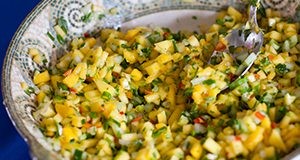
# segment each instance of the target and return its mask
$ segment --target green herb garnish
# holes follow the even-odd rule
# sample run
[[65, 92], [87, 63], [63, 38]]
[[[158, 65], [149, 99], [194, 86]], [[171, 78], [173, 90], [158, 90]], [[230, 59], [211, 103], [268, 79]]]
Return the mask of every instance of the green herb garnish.
[[74, 153], [74, 160], [81, 160], [82, 158], [83, 151], [76, 149]]
[[47, 35], [53, 42], [55, 39], [54, 37], [48, 30]]
[[206, 79], [208, 80], [204, 80], [202, 83], [206, 85], [211, 85], [215, 83], [216, 81], [212, 79]]
[[68, 33], [68, 29], [67, 22], [63, 17], [60, 17], [57, 21], [57, 23], [66, 34]]
[[276, 64], [275, 70], [278, 75], [282, 76], [288, 72], [288, 69], [287, 69], [285, 64], [281, 64], [281, 63], [277, 65]]
[[24, 92], [28, 95], [29, 95], [35, 92], [35, 89], [32, 87], [28, 87]]
[[81, 20], [85, 23], [89, 22], [91, 20], [92, 16], [92, 12], [88, 12], [90, 13], [84, 15], [84, 16], [81, 17]]
[[101, 98], [107, 101], [111, 99], [112, 97], [112, 96], [109, 92], [105, 91], [102, 93], [102, 94]]
[[68, 86], [63, 83], [59, 82], [57, 82], [57, 87], [60, 89], [69, 91], [68, 90]]
[[158, 137], [167, 130], [167, 127], [163, 127], [153, 132], [152, 137], [157, 138]]

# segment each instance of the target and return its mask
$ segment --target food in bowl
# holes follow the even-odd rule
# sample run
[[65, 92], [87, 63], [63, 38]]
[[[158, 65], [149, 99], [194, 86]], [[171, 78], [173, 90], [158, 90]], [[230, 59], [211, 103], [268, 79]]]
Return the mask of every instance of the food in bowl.
[[[230, 56], [230, 52], [239, 52], [240, 48], [231, 48], [224, 37], [234, 28], [241, 26], [245, 21], [245, 15], [230, 6], [226, 11], [220, 11], [216, 23], [211, 26], [208, 32], [203, 34], [183, 32], [174, 33], [166, 28], [159, 28], [137, 27], [124, 32], [112, 29], [102, 29], [99, 37], [86, 36], [73, 39], [70, 45], [71, 50], [57, 60], [56, 65], [45, 70], [35, 70], [33, 81], [40, 90], [36, 91], [37, 110], [33, 113], [35, 118], [39, 123], [40, 129], [54, 149], [66, 159], [231, 159], [239, 158], [254, 159], [275, 159], [285, 156], [298, 146], [300, 142], [300, 98], [300, 85], [299, 56], [300, 44], [298, 40], [299, 23], [291, 22], [283, 18], [276, 12], [268, 9], [260, 15], [259, 22], [264, 31], [265, 41], [260, 53], [249, 71], [241, 78], [236, 79], [235, 73], [239, 64]], [[36, 62], [42, 62], [42, 58], [33, 47], [29, 52]], [[219, 56], [212, 58], [211, 66], [207, 64], [207, 59], [214, 50], [219, 51]], [[28, 94], [32, 93], [32, 88], [23, 83], [23, 87]], [[58, 34], [64, 34], [64, 28], [58, 25], [56, 29]], [[221, 92], [225, 86], [229, 86], [229, 91]], [[249, 54], [242, 52], [242, 56]]]

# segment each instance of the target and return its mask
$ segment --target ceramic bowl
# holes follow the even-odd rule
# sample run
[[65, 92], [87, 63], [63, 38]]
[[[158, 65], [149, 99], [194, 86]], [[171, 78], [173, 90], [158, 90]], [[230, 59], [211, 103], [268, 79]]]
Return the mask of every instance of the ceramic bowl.
[[[237, 0], [121, 0], [43, 0], [38, 4], [26, 18], [16, 32], [8, 48], [4, 63], [2, 74], [2, 91], [4, 98], [4, 103], [13, 123], [30, 147], [33, 159], [60, 159], [61, 157], [54, 151], [53, 147], [42, 134], [32, 114], [36, 109], [35, 99], [34, 95], [27, 95], [21, 87], [20, 82], [26, 82], [30, 87], [35, 87], [32, 79], [34, 70], [39, 70], [47, 67], [53, 64], [53, 60], [60, 56], [66, 48], [67, 45], [61, 45], [56, 37], [52, 37], [48, 35], [55, 35], [55, 31], [53, 27], [56, 23], [57, 19], [63, 17], [66, 21], [68, 28], [68, 33], [66, 39], [68, 41], [75, 37], [82, 36], [85, 34], [96, 34], [102, 28], [119, 28], [124, 29], [144, 25], [169, 27], [173, 30], [185, 29], [190, 30], [199, 30], [199, 24], [202, 29], [206, 28], [215, 21], [216, 12], [227, 6], [233, 6], [240, 9], [244, 6], [241, 1]], [[280, 11], [285, 15], [294, 15], [299, 2], [298, 0], [261, 0], [264, 6], [276, 9]], [[27, 53], [29, 48], [36, 48], [48, 59], [41, 65], [35, 63]], [[95, 12], [86, 19], [88, 15], [88, 11], [91, 6], [95, 8]], [[294, 153], [293, 157], [299, 153]]]

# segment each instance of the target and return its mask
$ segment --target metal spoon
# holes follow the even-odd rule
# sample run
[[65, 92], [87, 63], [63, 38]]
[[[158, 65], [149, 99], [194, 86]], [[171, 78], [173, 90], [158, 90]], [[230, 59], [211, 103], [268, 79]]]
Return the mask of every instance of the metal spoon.
[[[247, 52], [248, 56], [245, 58], [237, 57], [240, 55], [232, 53], [231, 56], [236, 62], [238, 58], [242, 62], [237, 70], [235, 74], [238, 78], [236, 79], [238, 79], [245, 75], [250, 68], [260, 52], [260, 48], [262, 47], [263, 43], [263, 34], [258, 27], [256, 14], [257, 10], [257, 5], [259, 4], [259, 0], [254, 6], [254, 4], [250, 4], [249, 13], [249, 18], [245, 25], [238, 29], [234, 29], [226, 36], [229, 46], [231, 46], [235, 48], [239, 47], [243, 47], [243, 52]], [[211, 64], [211, 61], [212, 57], [217, 56], [218, 52], [214, 51], [210, 58], [208, 63]], [[221, 90], [224, 90], [228, 88], [228, 86], [227, 85], [226, 87]]]

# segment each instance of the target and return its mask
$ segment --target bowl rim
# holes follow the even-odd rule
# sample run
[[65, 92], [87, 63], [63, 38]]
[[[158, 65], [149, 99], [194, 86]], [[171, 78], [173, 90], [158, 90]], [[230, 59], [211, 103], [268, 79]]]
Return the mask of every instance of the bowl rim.
[[42, 0], [36, 4], [25, 17], [19, 25], [17, 29], [10, 40], [9, 44], [6, 50], [5, 55], [3, 62], [2, 69], [1, 91], [3, 99], [3, 106], [4, 106], [10, 120], [16, 130], [26, 143], [29, 149], [29, 155], [34, 159], [38, 158], [39, 159], [43, 157], [35, 157], [39, 155], [37, 151], [38, 148], [38, 150], [42, 149], [45, 153], [48, 152], [34, 137], [26, 128], [23, 124], [23, 123], [18, 116], [14, 111], [15, 110], [12, 109], [16, 107], [15, 103], [10, 103], [14, 101], [12, 98], [12, 94], [13, 94], [9, 88], [10, 87], [11, 79], [10, 74], [11, 76], [12, 63], [13, 59], [14, 51], [13, 49], [17, 46], [20, 39], [19, 37], [22, 36], [26, 29], [31, 23], [39, 13], [42, 10], [46, 7], [52, 2], [48, 0]]
[[[3, 99], [3, 104], [11, 122], [19, 134], [25, 141], [29, 149], [29, 153], [32, 159], [44, 159], [47, 157], [41, 157], [46, 155], [50, 157], [51, 156], [57, 157], [53, 150], [48, 150], [42, 146], [32, 134], [26, 128], [22, 120], [18, 118], [18, 114], [14, 112], [13, 108], [17, 107], [14, 102], [12, 95], [12, 91], [8, 88], [10, 88], [11, 78], [11, 73], [13, 57], [15, 51], [13, 49], [17, 47], [19, 42], [22, 39], [20, 38], [24, 33], [33, 20], [34, 20], [41, 10], [45, 9], [45, 8], [54, 1], [51, 0], [40, 0], [30, 11], [21, 22], [11, 38], [8, 46], [6, 50], [4, 59], [3, 60], [2, 69], [1, 76], [2, 74], [1, 85], [1, 91]], [[300, 147], [296, 154], [292, 151], [293, 155], [287, 155], [288, 158], [297, 158], [300, 154], [298, 154]]]

